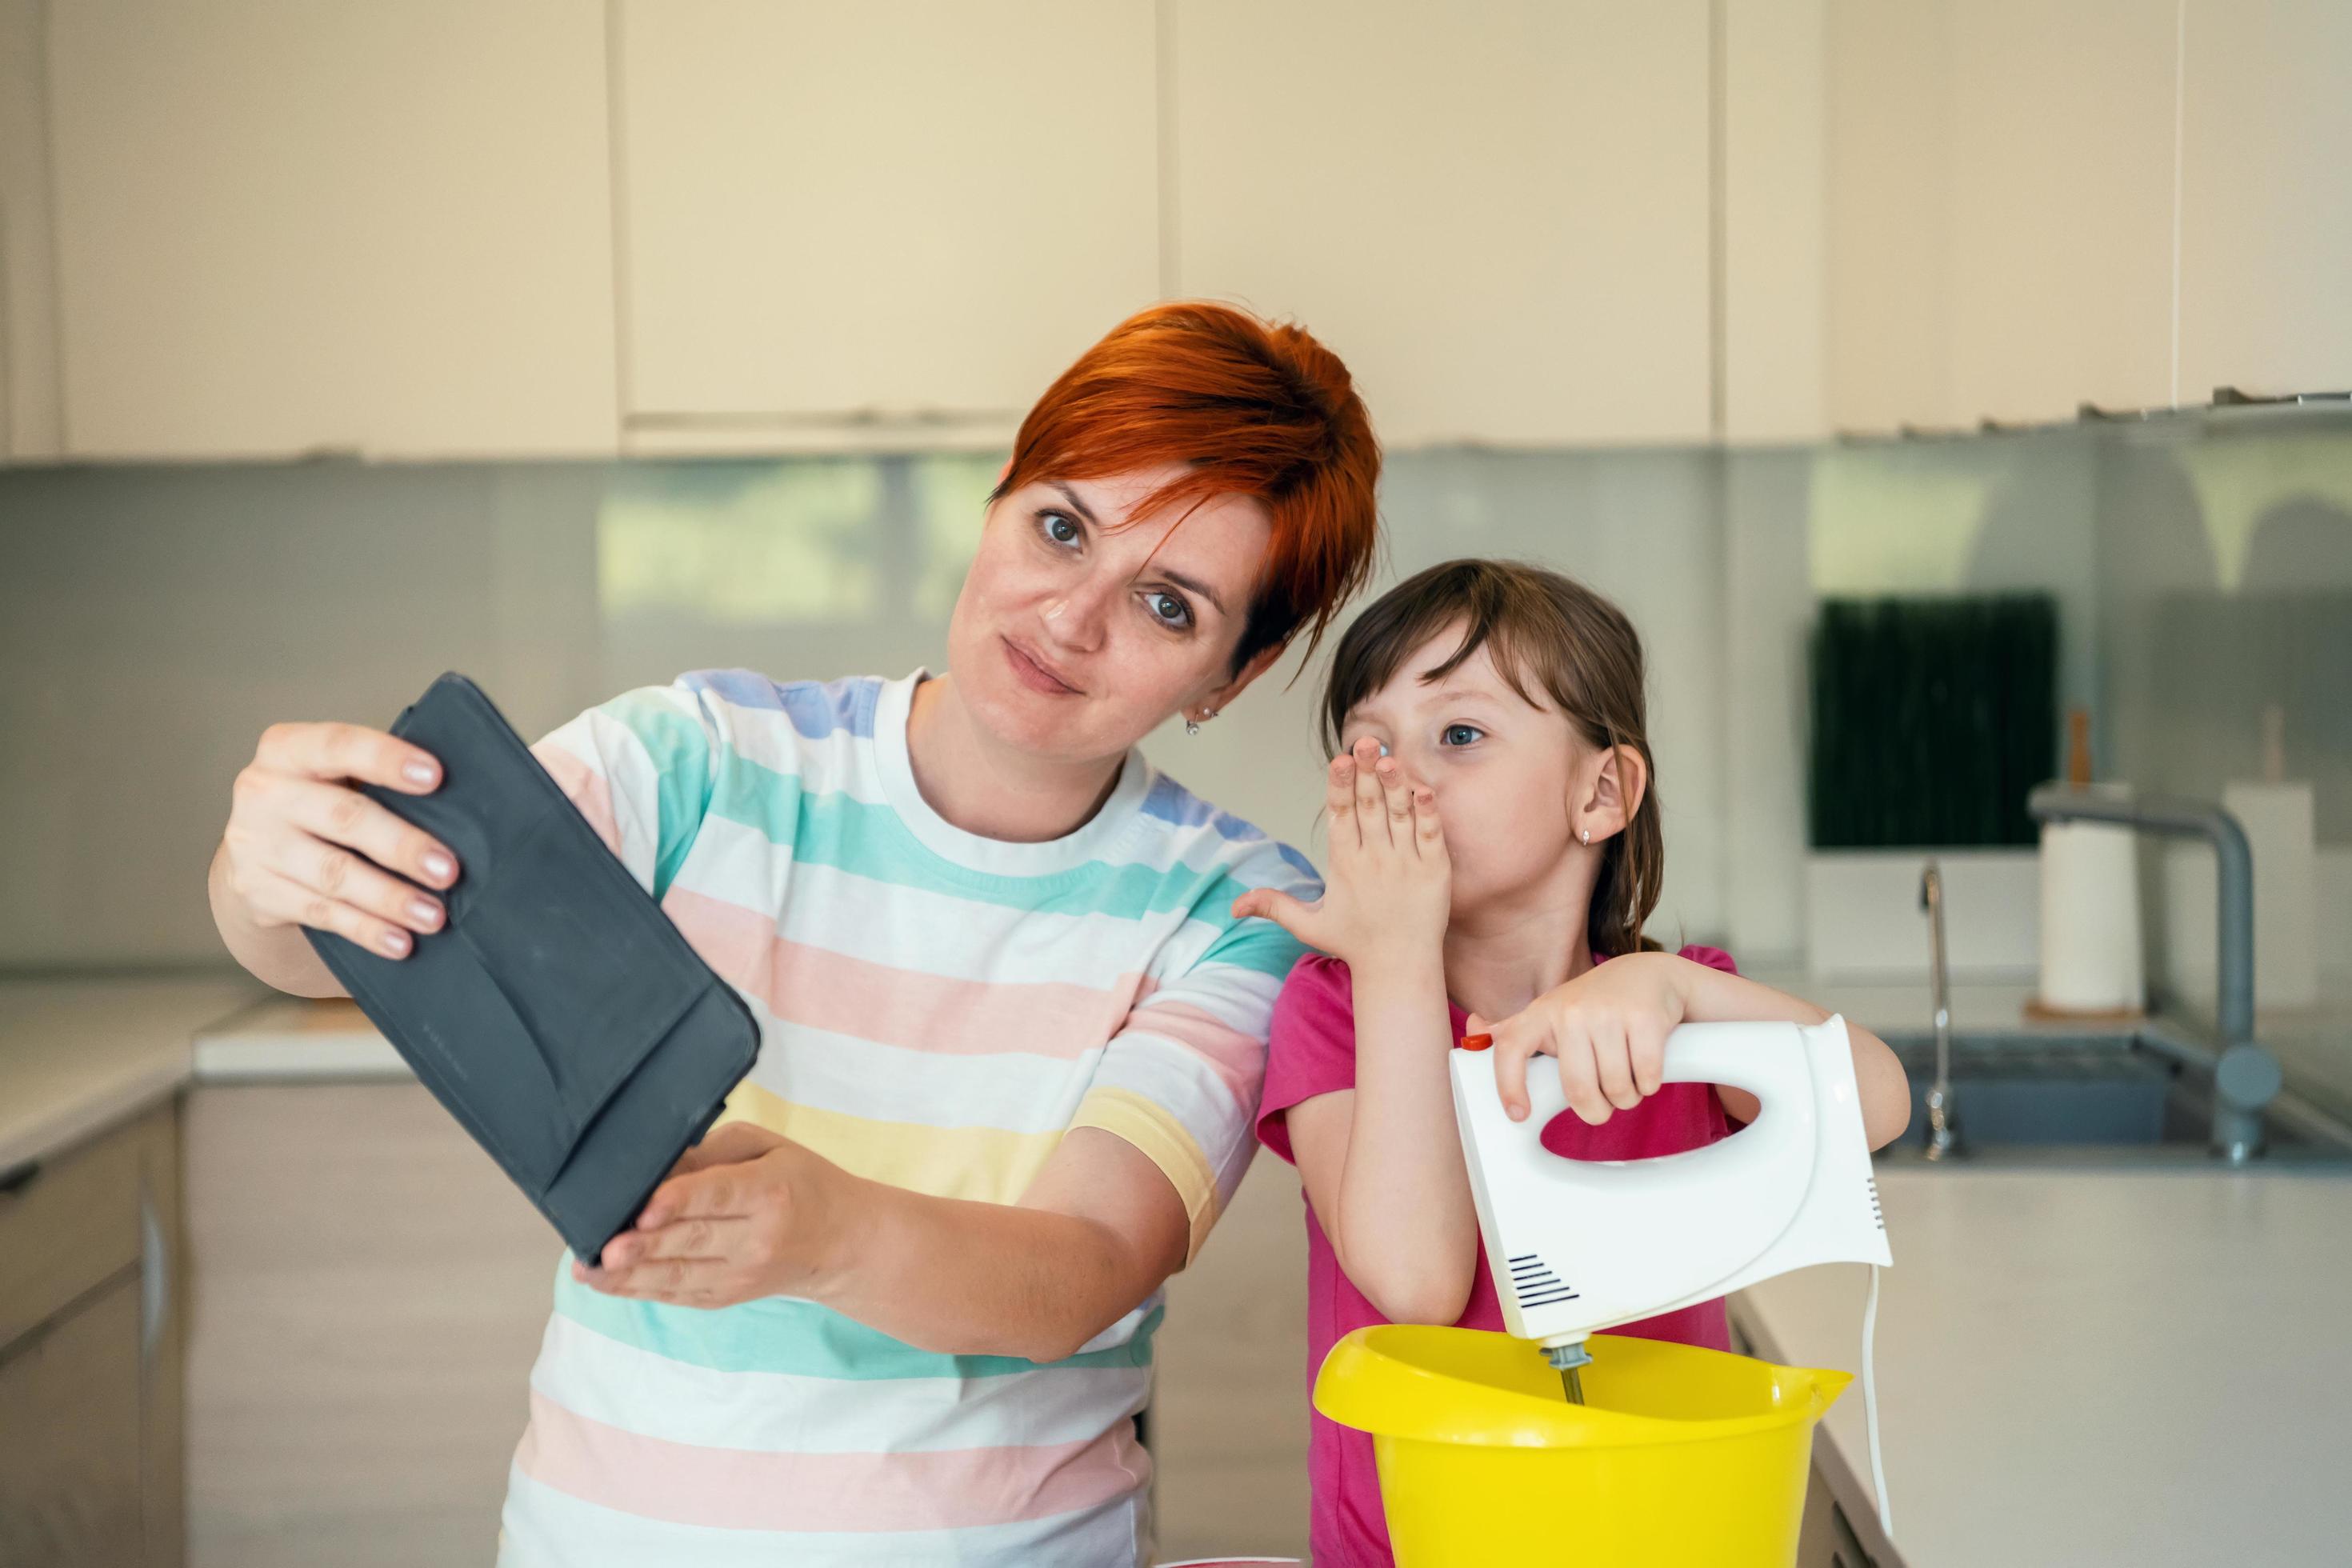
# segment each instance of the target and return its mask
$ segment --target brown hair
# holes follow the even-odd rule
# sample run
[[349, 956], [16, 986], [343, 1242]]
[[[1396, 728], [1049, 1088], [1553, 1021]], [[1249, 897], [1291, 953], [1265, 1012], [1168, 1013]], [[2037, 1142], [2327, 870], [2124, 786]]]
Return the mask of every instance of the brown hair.
[[1418, 677], [1425, 684], [1441, 680], [1486, 645], [1498, 671], [1524, 700], [1561, 712], [1586, 743], [1597, 748], [1632, 747], [1645, 762], [1650, 784], [1622, 833], [1607, 843], [1588, 913], [1588, 939], [1604, 958], [1659, 947], [1641, 932], [1661, 893], [1664, 855], [1654, 760], [1646, 734], [1643, 653], [1636, 629], [1615, 604], [1561, 574], [1525, 563], [1465, 558], [1433, 566], [1401, 583], [1364, 609], [1339, 640], [1327, 679], [1321, 720], [1327, 754], [1337, 754], [1347, 714], [1392, 679], [1409, 654], [1454, 623], [1465, 626], [1461, 644], [1444, 662]]
[[1263, 649], [1281, 646], [1307, 624], [1311, 649], [1340, 606], [1370, 576], [1377, 532], [1376, 490], [1381, 451], [1347, 368], [1334, 353], [1295, 323], [1271, 323], [1231, 306], [1183, 300], [1147, 308], [1113, 329], [1057, 379], [1024, 417], [1011, 460], [991, 500], [1041, 479], [1087, 479], [1171, 462], [1186, 470], [1146, 500], [1137, 512], [1229, 493], [1255, 497], [1269, 512], [1273, 538], [1230, 667], [1235, 674]]

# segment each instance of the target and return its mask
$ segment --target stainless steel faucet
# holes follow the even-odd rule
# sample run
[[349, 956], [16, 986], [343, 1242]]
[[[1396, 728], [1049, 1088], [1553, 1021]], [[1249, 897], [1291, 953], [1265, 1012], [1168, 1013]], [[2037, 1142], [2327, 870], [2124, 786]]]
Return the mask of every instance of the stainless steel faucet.
[[2201, 837], [2210, 842], [2216, 853], [2218, 897], [2218, 1021], [2221, 1047], [2214, 1070], [2211, 1147], [2216, 1155], [2239, 1164], [2262, 1152], [2263, 1111], [2283, 1084], [2276, 1059], [2254, 1041], [2254, 979], [2252, 933], [2252, 874], [2249, 844], [2239, 823], [2222, 807], [2207, 802], [2131, 797], [2053, 784], [2036, 787], [2028, 797], [2029, 814], [2044, 823], [2080, 820], [2118, 824], [2144, 832]]
[[1926, 1096], [1925, 1158], [1937, 1162], [1958, 1151], [1958, 1130], [1949, 1075], [1950, 1007], [1942, 886], [1939, 863], [1931, 858], [1923, 868], [1920, 900], [1930, 926], [1936, 1077]]

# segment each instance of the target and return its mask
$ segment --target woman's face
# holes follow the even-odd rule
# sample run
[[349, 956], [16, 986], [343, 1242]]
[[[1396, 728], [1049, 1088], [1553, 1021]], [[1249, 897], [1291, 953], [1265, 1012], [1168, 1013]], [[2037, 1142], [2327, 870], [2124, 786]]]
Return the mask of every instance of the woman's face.
[[[1448, 659], [1461, 644], [1464, 629], [1458, 624], [1443, 630], [1407, 656], [1391, 679], [1348, 713], [1340, 738], [1348, 749], [1367, 737], [1388, 748], [1408, 779], [1433, 791], [1451, 862], [1452, 906], [1458, 918], [1523, 892], [1554, 875], [1576, 846], [1570, 806], [1591, 796], [1603, 751], [1585, 744], [1563, 713], [1529, 704], [1503, 679], [1484, 645], [1441, 681], [1424, 685], [1420, 675]], [[1595, 821], [1594, 848], [1605, 835]]]
[[1229, 672], [1272, 532], [1265, 509], [1252, 497], [1223, 496], [1185, 512], [1183, 503], [1138, 519], [1133, 509], [1181, 471], [1169, 467], [1085, 480], [1045, 480], [1009, 493], [991, 505], [978, 551], [957, 599], [950, 628], [950, 663], [960, 699], [987, 731], [1021, 751], [1075, 763], [1120, 754], [1171, 714], [1229, 701], [1271, 655], [1235, 679]]

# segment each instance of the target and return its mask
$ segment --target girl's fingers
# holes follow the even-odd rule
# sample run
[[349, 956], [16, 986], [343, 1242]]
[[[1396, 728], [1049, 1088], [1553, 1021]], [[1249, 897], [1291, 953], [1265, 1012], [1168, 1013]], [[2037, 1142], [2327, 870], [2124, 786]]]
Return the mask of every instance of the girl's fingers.
[[1644, 1018], [1629, 1025], [1628, 1038], [1635, 1087], [1644, 1098], [1657, 1092], [1663, 1082], [1663, 1065], [1666, 1031], [1660, 1020]]
[[1508, 1116], [1515, 1121], [1527, 1120], [1530, 1108], [1525, 1086], [1529, 1059], [1536, 1052], [1520, 1032], [1508, 1028], [1509, 1020], [1485, 1030], [1492, 1036], [1497, 1090]]
[[1319, 929], [1322, 900], [1309, 905], [1275, 889], [1255, 889], [1244, 893], [1234, 901], [1230, 912], [1237, 919], [1257, 918], [1272, 921], [1290, 934], [1311, 946], [1321, 945], [1315, 940]]
[[1444, 835], [1434, 803], [1433, 793], [1425, 787], [1414, 791], [1412, 806], [1415, 841], [1423, 855], [1433, 851], [1443, 852], [1444, 847]]
[[392, 959], [404, 959], [413, 949], [415, 938], [400, 925], [382, 919], [269, 869], [255, 870], [240, 893], [252, 911], [263, 919], [330, 931], [370, 951]]
[[1591, 1033], [1600, 1090], [1610, 1107], [1622, 1111], [1636, 1108], [1642, 1098], [1635, 1082], [1629, 1040], [1622, 1022], [1611, 1017], [1594, 1021]]
[[1393, 757], [1381, 758], [1374, 770], [1381, 786], [1391, 841], [1401, 849], [1415, 845], [1413, 787], [1408, 784]]
[[1335, 856], [1360, 847], [1362, 837], [1356, 819], [1355, 765], [1352, 755], [1344, 752], [1332, 759], [1328, 771], [1326, 808], [1329, 820], [1329, 844]]
[[1382, 782], [1376, 771], [1376, 764], [1380, 760], [1378, 743], [1367, 738], [1359, 741], [1355, 749], [1355, 811], [1360, 831], [1367, 845], [1388, 842], [1389, 836]]
[[1560, 1080], [1570, 1107], [1588, 1124], [1598, 1125], [1607, 1121], [1612, 1110], [1601, 1088], [1592, 1041], [1580, 1025], [1571, 1023], [1559, 1030], [1557, 1040]]

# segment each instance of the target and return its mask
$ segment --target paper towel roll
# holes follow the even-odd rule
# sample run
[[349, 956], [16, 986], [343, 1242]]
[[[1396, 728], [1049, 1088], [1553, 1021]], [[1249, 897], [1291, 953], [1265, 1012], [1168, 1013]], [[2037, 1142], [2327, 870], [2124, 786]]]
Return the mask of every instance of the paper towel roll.
[[2144, 983], [2136, 837], [2131, 830], [2116, 825], [2074, 822], [2047, 824], [2042, 827], [2041, 863], [2041, 980], [2039, 1002], [2044, 1011], [2071, 1014], [2138, 1013], [2144, 1006]]

